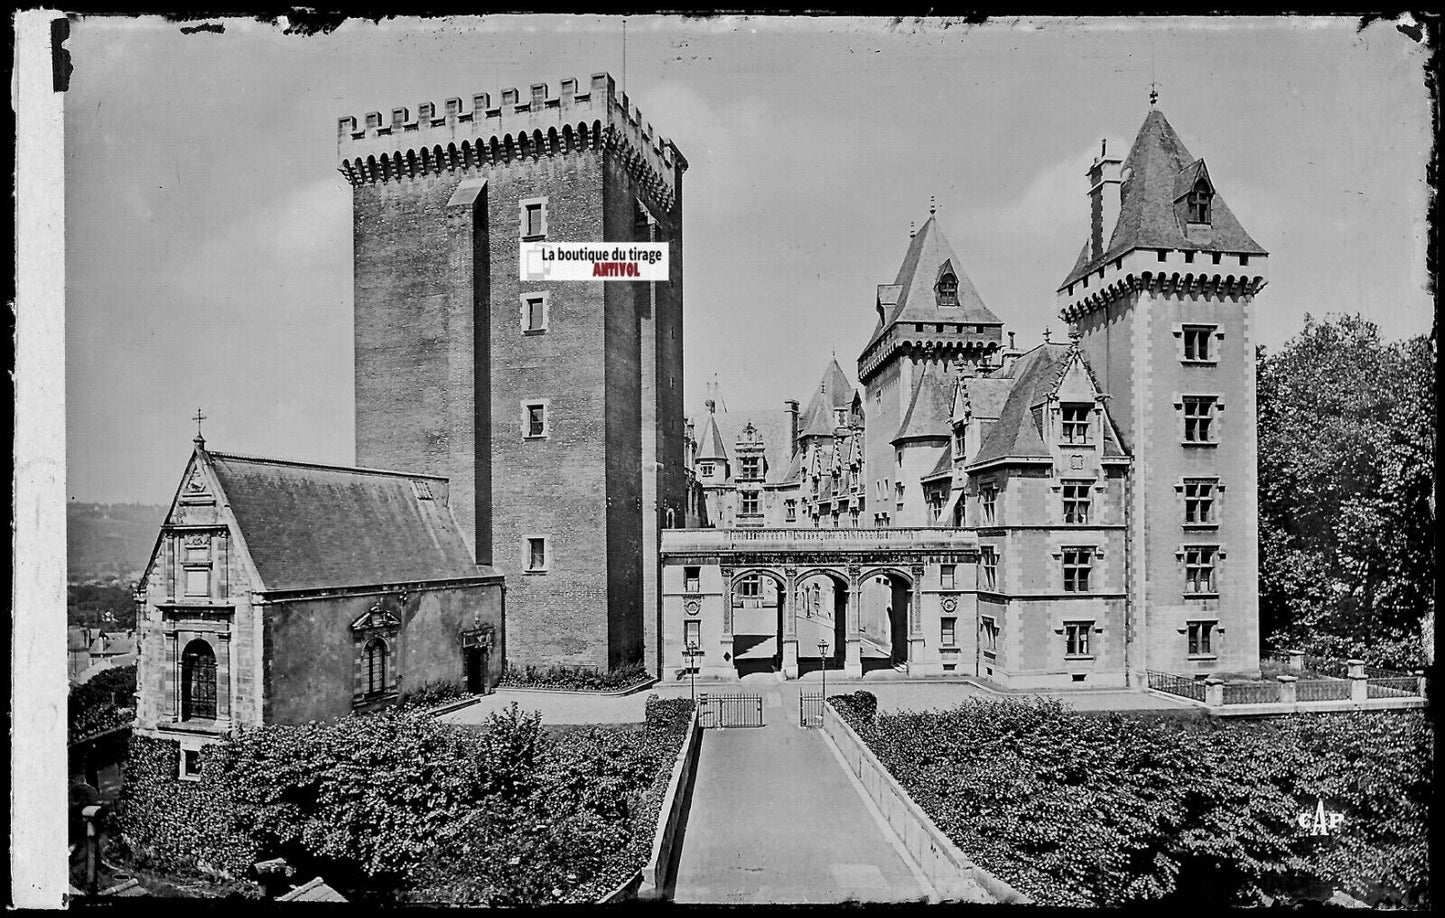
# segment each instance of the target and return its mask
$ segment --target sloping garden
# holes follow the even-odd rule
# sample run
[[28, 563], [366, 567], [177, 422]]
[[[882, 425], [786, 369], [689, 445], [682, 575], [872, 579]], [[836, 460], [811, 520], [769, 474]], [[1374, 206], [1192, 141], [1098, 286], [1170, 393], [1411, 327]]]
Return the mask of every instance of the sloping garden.
[[662, 798], [691, 713], [691, 701], [648, 699], [646, 724], [548, 734], [536, 714], [513, 707], [490, 717], [480, 728], [443, 724], [415, 712], [381, 713], [307, 725], [263, 727], [210, 746], [203, 752], [200, 781], [176, 781], [176, 744], [136, 736], [113, 835], [132, 864], [177, 875], [249, 878], [254, 862], [282, 856], [302, 877], [319, 875], [353, 902], [497, 905], [592, 902], [632, 876], [648, 859]]
[[[1433, 743], [1430, 724], [1422, 711], [1363, 712], [1239, 720], [1077, 712], [1054, 699], [971, 700], [953, 709], [878, 715], [873, 695], [862, 691], [830, 700], [898, 781], [949, 837], [980, 865], [1045, 905], [1118, 906], [1149, 901], [1161, 904], [1262, 905], [1328, 899], [1337, 889], [1372, 905], [1429, 906], [1427, 843]], [[1344, 817], [1320, 832], [1319, 810]]]

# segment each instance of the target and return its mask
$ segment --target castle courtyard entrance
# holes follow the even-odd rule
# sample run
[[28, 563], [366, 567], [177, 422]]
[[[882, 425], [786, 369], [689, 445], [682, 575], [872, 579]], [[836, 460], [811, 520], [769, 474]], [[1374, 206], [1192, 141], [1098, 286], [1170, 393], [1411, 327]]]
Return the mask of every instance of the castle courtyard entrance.
[[959, 570], [977, 567], [977, 543], [971, 531], [931, 528], [863, 530], [664, 530], [662, 534], [663, 606], [661, 634], [662, 670], [687, 671], [689, 646], [694, 651], [698, 672], [715, 677], [739, 677], [759, 672], [778, 672], [789, 679], [823, 668], [860, 679], [868, 671], [889, 667], [913, 676], [942, 672], [938, 648], [941, 609], [954, 615], [977, 602], [973, 576], [960, 577]]

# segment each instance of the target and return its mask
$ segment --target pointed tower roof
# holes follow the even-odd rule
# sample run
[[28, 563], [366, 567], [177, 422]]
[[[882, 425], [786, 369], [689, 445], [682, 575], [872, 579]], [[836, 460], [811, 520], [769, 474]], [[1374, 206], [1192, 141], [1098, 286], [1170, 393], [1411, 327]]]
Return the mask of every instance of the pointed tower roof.
[[729, 461], [730, 459], [713, 410], [714, 401], [708, 400], [708, 413], [701, 432], [698, 437], [698, 451], [694, 461]]
[[838, 426], [834, 413], [836, 409], [851, 408], [855, 394], [855, 388], [833, 356], [800, 421], [800, 436], [831, 436]]
[[[986, 306], [964, 270], [962, 262], [943, 233], [935, 215], [931, 215], [913, 237], [893, 284], [881, 286], [879, 305], [885, 312], [873, 334], [875, 340], [889, 327], [898, 322], [961, 322], [974, 325], [1003, 323]], [[957, 306], [940, 306], [935, 287], [946, 272], [958, 279]]]
[[[1265, 255], [1266, 251], [1244, 230], [1214, 186], [1202, 159], [1197, 160], [1190, 154], [1160, 109], [1150, 110], [1123, 165], [1119, 217], [1104, 253], [1091, 261], [1087, 239], [1075, 265], [1060, 287], [1066, 287], [1105, 263], [1130, 250], [1140, 248], [1176, 249]], [[1202, 177], [1213, 191], [1209, 224], [1189, 224], [1184, 199]]]
[[892, 442], [896, 443], [905, 439], [948, 438], [951, 430], [951, 402], [948, 383], [933, 364], [929, 364], [918, 377], [913, 389], [910, 403], [899, 429]]

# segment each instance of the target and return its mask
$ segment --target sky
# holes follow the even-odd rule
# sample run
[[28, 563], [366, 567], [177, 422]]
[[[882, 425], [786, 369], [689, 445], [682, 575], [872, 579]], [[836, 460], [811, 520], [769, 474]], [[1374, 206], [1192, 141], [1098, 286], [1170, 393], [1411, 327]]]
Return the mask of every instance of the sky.
[[167, 503], [190, 452], [198, 406], [210, 448], [344, 465], [354, 461], [350, 188], [337, 172], [336, 118], [516, 88], [610, 71], [661, 136], [672, 138], [691, 164], [684, 181], [685, 401], [696, 413], [712, 381], [729, 407], [777, 407], [812, 391], [833, 353], [850, 376], [874, 325], [876, 285], [893, 282], [909, 238], [935, 200], [941, 225], [983, 299], [1025, 347], [1063, 329], [1053, 295], [1085, 240], [1087, 166], [1103, 140], [1124, 153], [1147, 113], [1151, 81], [1167, 117], [1248, 232], [1270, 252], [1270, 282], [1255, 304], [1259, 343], [1277, 348], [1300, 330], [1305, 314], [1364, 312], [1390, 339], [1428, 332], [1433, 311], [1425, 262], [1431, 128], [1423, 48], [1386, 21], [1358, 30], [1350, 19], [1186, 19], [996, 20], [984, 24], [819, 18], [629, 18], [611, 17], [516, 16], [346, 23], [330, 35], [285, 35], [280, 27], [228, 18], [223, 32], [180, 33], [180, 25], [153, 18], [87, 17], [74, 24], [68, 45], [75, 69], [66, 101], [66, 342], [68, 494], [76, 501]]

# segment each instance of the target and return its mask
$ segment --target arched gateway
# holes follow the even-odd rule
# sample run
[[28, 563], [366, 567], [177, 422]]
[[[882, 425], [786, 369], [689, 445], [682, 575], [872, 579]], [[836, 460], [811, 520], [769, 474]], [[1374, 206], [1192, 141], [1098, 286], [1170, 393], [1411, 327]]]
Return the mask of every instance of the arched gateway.
[[[923, 529], [836, 530], [719, 529], [665, 530], [662, 534], [662, 575], [661, 668], [664, 673], [687, 671], [692, 659], [700, 672], [718, 677], [776, 670], [789, 679], [822, 666], [856, 677], [871, 669], [891, 667], [913, 675], [974, 674], [975, 648], [969, 639], [977, 634], [976, 569], [979, 552], [974, 534], [965, 530]], [[690, 658], [685, 651], [690, 645], [700, 653]]]

